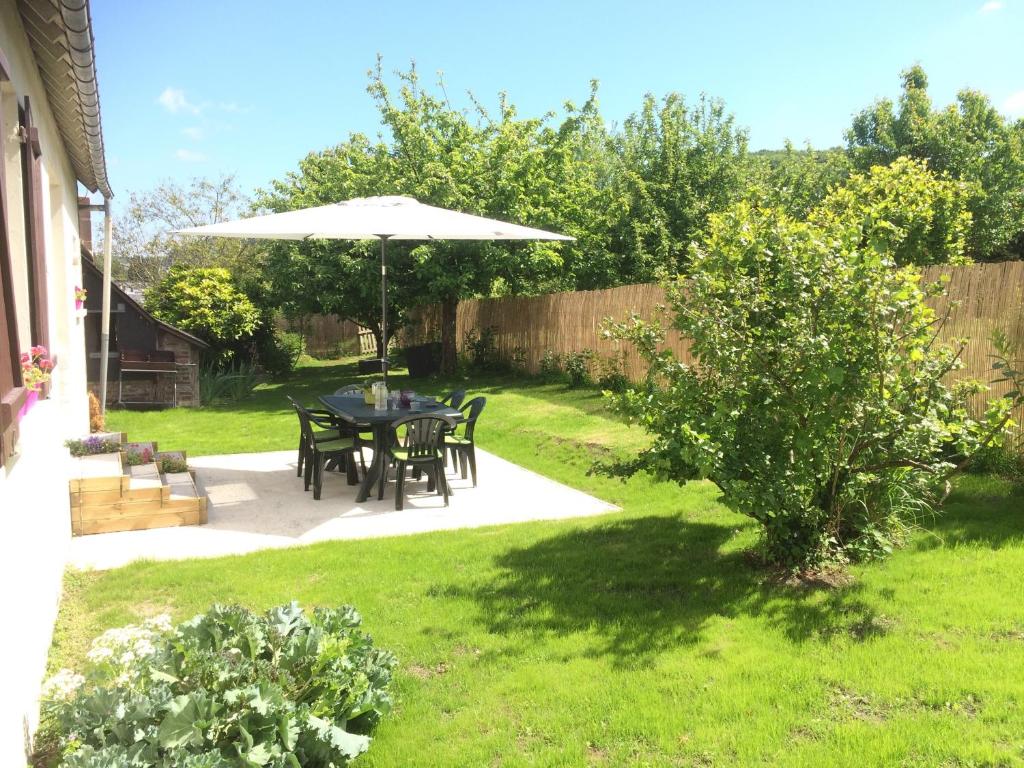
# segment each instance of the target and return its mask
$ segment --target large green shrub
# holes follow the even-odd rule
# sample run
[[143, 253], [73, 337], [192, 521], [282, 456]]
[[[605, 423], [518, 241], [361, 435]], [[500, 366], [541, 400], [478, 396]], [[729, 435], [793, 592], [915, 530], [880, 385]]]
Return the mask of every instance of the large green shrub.
[[171, 267], [159, 283], [146, 291], [145, 305], [156, 317], [193, 334], [211, 344], [214, 356], [220, 361], [230, 360], [243, 350], [260, 326], [260, 312], [253, 302], [234, 282], [228, 270], [221, 268], [202, 268], [177, 265]]
[[900, 222], [928, 220], [928, 211], [900, 212], [898, 202], [882, 195], [866, 200], [858, 198], [845, 208], [834, 200], [804, 223], [773, 209], [759, 209], [744, 203], [713, 217], [704, 244], [693, 249], [690, 275], [666, 285], [674, 327], [692, 340], [692, 367], [657, 349], [664, 330], [638, 319], [611, 326], [612, 335], [634, 342], [651, 366], [645, 385], [612, 397], [615, 408], [654, 434], [652, 446], [624, 471], [645, 469], [680, 482], [705, 476], [718, 485], [728, 506], [761, 522], [768, 560], [799, 568], [883, 553], [899, 541], [907, 526], [943, 494], [947, 476], [980, 442], [1001, 430], [1010, 402], [995, 401], [985, 425], [969, 418], [966, 401], [978, 384], [945, 385], [946, 374], [960, 367], [960, 351], [936, 340], [942, 322], [925, 303], [925, 294], [942, 288], [920, 285], [916, 268], [895, 266], [896, 253], [909, 262], [928, 260], [900, 250], [917, 229]]
[[111, 768], [125, 766], [153, 766], [159, 768], [234, 768], [241, 765], [274, 768], [341, 768], [369, 747], [367, 732], [392, 704], [387, 690], [396, 660], [391, 653], [374, 648], [370, 637], [360, 630], [360, 615], [352, 608], [318, 609], [310, 616], [293, 603], [258, 616], [241, 607], [216, 607], [173, 629], [166, 617], [106, 632], [94, 641], [82, 674], [62, 670], [44, 688], [44, 736], [60, 755], [59, 765], [69, 768]]

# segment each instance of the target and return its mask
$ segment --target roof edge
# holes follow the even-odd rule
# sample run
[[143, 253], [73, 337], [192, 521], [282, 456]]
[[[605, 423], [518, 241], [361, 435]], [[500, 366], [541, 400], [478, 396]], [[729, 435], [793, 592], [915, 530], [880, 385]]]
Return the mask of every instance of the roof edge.
[[113, 194], [108, 181], [101, 117], [98, 80], [95, 62], [95, 44], [88, 0], [59, 0], [60, 13], [68, 42], [70, 63], [76, 79], [82, 122], [87, 139], [95, 186], [106, 198], [112, 198]]

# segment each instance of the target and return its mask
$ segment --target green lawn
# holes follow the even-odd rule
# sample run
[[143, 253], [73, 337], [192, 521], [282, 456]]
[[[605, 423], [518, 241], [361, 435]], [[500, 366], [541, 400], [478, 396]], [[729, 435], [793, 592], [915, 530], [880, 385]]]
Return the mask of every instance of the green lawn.
[[[469, 388], [490, 398], [478, 432], [483, 447], [624, 507], [621, 513], [584, 520], [536, 523], [378, 540], [343, 542], [215, 560], [138, 564], [114, 571], [69, 575], [51, 662], [56, 666], [74, 662], [101, 629], [165, 610], [183, 619], [217, 601], [264, 607], [298, 598], [305, 605], [354, 603], [379, 643], [398, 653], [397, 711], [380, 726], [363, 766], [734, 765], [985, 766], [1024, 765], [1024, 499], [1002, 480], [965, 478], [942, 515], [887, 561], [853, 568], [851, 585], [833, 589], [787, 588], [765, 580], [743, 554], [756, 539], [752, 524], [722, 508], [711, 485], [667, 486], [639, 477], [625, 483], [586, 474], [594, 456], [640, 446], [644, 438], [603, 414], [598, 394], [492, 378]], [[282, 395], [295, 392], [305, 400], [354, 378], [346, 364], [301, 368], [288, 383], [265, 387], [243, 405], [190, 412], [113, 414], [109, 426], [195, 453], [291, 448], [296, 427]]]

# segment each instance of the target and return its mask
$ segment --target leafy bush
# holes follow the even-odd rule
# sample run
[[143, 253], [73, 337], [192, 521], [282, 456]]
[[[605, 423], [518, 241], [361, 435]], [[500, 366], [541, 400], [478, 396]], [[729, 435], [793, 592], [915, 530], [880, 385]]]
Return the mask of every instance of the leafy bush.
[[539, 365], [539, 373], [542, 378], [549, 381], [555, 380], [561, 377], [562, 373], [562, 364], [560, 355], [550, 350], [545, 350], [541, 357]]
[[157, 457], [157, 464], [160, 472], [164, 474], [171, 473], [180, 473], [188, 471], [188, 466], [186, 461], [182, 457], [171, 455], [163, 455]]
[[527, 361], [527, 350], [520, 346], [518, 346], [513, 349], [509, 358], [509, 367], [512, 372], [517, 375], [524, 375], [528, 372]]
[[94, 641], [82, 673], [62, 670], [44, 685], [44, 737], [60, 755], [59, 765], [69, 768], [112, 768], [116, 766], [156, 766], [162, 768], [231, 768], [235, 766], [267, 766], [271, 768], [341, 768], [370, 746], [369, 729], [392, 707], [388, 689], [396, 657], [374, 647], [371, 638], [359, 629], [361, 618], [353, 608], [317, 609], [309, 616], [294, 603], [257, 615], [241, 607], [216, 607], [172, 629], [167, 616], [108, 631]]
[[969, 454], [1004, 428], [1011, 403], [1005, 399], [993, 401], [983, 424], [968, 417], [967, 399], [982, 387], [969, 381], [946, 387], [947, 374], [960, 368], [962, 347], [952, 348], [936, 340], [942, 323], [924, 301], [926, 293], [941, 293], [941, 285], [921, 287], [915, 267], [896, 268], [893, 253], [912, 263], [920, 259], [902, 249], [901, 221], [894, 203], [876, 198], [872, 205], [830, 206], [826, 215], [812, 214], [808, 222], [797, 221], [776, 210], [740, 204], [712, 218], [704, 245], [693, 248], [691, 277], [666, 285], [674, 326], [692, 341], [693, 366], [681, 363], [668, 351], [657, 351], [665, 331], [637, 318], [611, 327], [613, 337], [633, 341], [650, 366], [645, 384], [612, 397], [613, 407], [654, 434], [653, 445], [633, 462], [613, 469], [626, 474], [643, 469], [681, 482], [706, 476], [720, 487], [727, 505], [761, 523], [766, 559], [795, 568], [813, 568], [829, 562], [883, 554], [899, 543], [906, 528], [941, 499], [947, 479]]
[[235, 402], [249, 396], [260, 382], [259, 372], [254, 365], [243, 362], [229, 368], [224, 369], [211, 366], [206, 366], [201, 370], [198, 378], [201, 402], [206, 405], [221, 401]]
[[481, 371], [492, 371], [499, 370], [505, 367], [499, 355], [496, 341], [497, 327], [489, 326], [478, 331], [474, 328], [467, 331], [464, 337], [464, 349], [470, 365], [475, 369]]
[[605, 391], [616, 392], [621, 392], [628, 388], [630, 382], [625, 372], [625, 351], [606, 357], [596, 357], [597, 374], [596, 381], [599, 388]]
[[590, 369], [591, 362], [594, 357], [594, 352], [588, 348], [580, 351], [566, 353], [562, 358], [562, 366], [568, 378], [569, 386], [573, 388], [585, 387], [592, 383]]
[[153, 452], [149, 447], [140, 449], [130, 449], [125, 451], [124, 463], [128, 466], [137, 466], [153, 462]]
[[108, 453], [112, 453], [120, 451], [121, 445], [118, 440], [105, 438], [93, 437], [89, 437], [84, 439], [70, 439], [65, 441], [64, 445], [69, 449], [71, 456], [76, 457]]
[[1020, 482], [1024, 482], [1024, 447], [1007, 444], [1001, 445], [990, 445], [979, 451], [969, 468], [971, 472], [981, 474], [996, 474]]
[[301, 334], [293, 332], [283, 331], [275, 328], [259, 335], [257, 347], [257, 355], [260, 366], [265, 372], [274, 377], [284, 376], [294, 370], [305, 350], [305, 340]]
[[246, 294], [237, 287], [228, 270], [221, 268], [199, 268], [179, 264], [171, 267], [160, 282], [146, 291], [145, 305], [156, 317], [195, 335], [211, 344], [213, 358], [219, 362], [230, 361], [245, 349], [260, 325], [260, 312]]

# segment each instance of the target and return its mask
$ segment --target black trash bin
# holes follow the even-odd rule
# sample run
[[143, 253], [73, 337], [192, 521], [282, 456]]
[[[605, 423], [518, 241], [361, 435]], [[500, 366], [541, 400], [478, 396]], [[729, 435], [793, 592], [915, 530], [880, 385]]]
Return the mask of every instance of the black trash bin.
[[360, 374], [383, 373], [383, 361], [379, 359], [364, 359], [358, 361], [358, 370]]
[[410, 378], [423, 378], [440, 372], [441, 345], [438, 341], [407, 347], [405, 351], [406, 363]]

